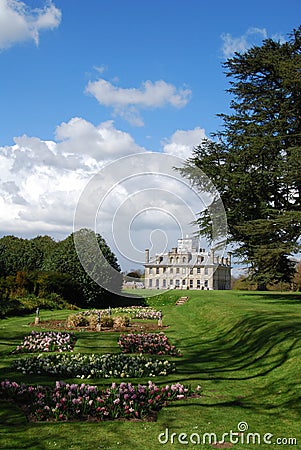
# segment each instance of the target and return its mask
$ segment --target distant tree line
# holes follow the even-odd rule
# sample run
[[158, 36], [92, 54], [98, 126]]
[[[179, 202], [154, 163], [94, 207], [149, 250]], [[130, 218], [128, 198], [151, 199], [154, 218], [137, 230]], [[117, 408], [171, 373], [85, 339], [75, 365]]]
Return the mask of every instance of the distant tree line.
[[[294, 275], [290, 282], [280, 281], [268, 284], [266, 285], [267, 290], [272, 291], [288, 291], [301, 292], [301, 261], [296, 266], [295, 274]], [[242, 276], [232, 278], [232, 289], [237, 290], [258, 290], [257, 282], [244, 275], [240, 275]]]
[[[104, 307], [118, 303], [118, 295], [114, 295], [107, 291], [90, 278], [82, 266], [77, 254], [74, 242], [74, 232], [65, 239], [58, 242], [48, 236], [39, 236], [32, 239], [19, 238], [11, 235], [0, 238], [0, 299], [2, 310], [7, 308], [8, 303], [22, 297], [37, 298], [54, 298], [66, 301], [71, 304], [80, 307]], [[115, 271], [120, 272], [120, 268], [114, 254], [101, 236], [96, 234], [97, 243], [106, 260]], [[81, 230], [77, 233], [94, 233], [89, 230]], [[121, 290], [121, 282], [115, 288]], [[97, 261], [90, 262], [97, 267]], [[87, 254], [87, 258], [91, 257]]]

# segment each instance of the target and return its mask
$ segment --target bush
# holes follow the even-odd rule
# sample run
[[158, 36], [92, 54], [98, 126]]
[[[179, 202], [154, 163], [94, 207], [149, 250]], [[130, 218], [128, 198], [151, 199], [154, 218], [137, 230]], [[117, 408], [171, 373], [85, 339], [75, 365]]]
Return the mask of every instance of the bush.
[[[67, 321], [67, 326], [70, 327], [87, 327], [96, 328], [99, 319], [97, 314], [88, 314], [85, 312], [80, 312], [82, 313], [73, 314], [69, 315]], [[103, 327], [113, 328], [114, 322], [113, 318], [109, 315], [101, 315], [100, 318], [100, 325]]]
[[19, 316], [27, 314], [34, 313], [37, 308], [42, 309], [52, 310], [57, 309], [78, 309], [77, 307], [68, 303], [62, 298], [57, 294], [54, 293], [45, 298], [39, 298], [32, 294], [30, 294], [25, 297], [18, 297], [10, 299], [0, 299], [0, 317], [15, 316], [13, 315]]
[[90, 315], [86, 316], [89, 322], [90, 327], [92, 328], [96, 328], [96, 327], [98, 323], [98, 317], [95, 315]]
[[114, 324], [114, 318], [109, 315], [104, 315], [100, 317], [100, 323], [102, 327], [105, 327], [112, 328]]
[[84, 316], [84, 315], [80, 313], [78, 314], [72, 314], [68, 316], [67, 321], [67, 327], [84, 327], [89, 326], [89, 321], [88, 317]]
[[119, 315], [121, 316], [116, 316], [113, 318], [114, 322], [114, 327], [119, 328], [124, 327], [128, 327], [130, 324], [130, 317], [127, 315]]

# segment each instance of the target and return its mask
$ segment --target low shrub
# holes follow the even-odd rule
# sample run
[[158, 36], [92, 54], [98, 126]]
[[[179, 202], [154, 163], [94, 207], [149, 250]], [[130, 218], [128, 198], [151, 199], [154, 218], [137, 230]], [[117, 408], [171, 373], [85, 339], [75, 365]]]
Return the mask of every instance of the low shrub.
[[111, 328], [114, 326], [114, 320], [112, 316], [108, 315], [102, 315], [100, 318], [100, 323], [102, 327], [106, 327]]
[[75, 305], [70, 304], [63, 299], [57, 294], [51, 294], [47, 297], [38, 297], [30, 293], [27, 297], [18, 297], [10, 299], [0, 299], [0, 318], [11, 316], [21, 316], [35, 312], [37, 308], [47, 310], [58, 310], [67, 309], [71, 310], [78, 309]]
[[68, 316], [67, 321], [67, 327], [71, 328], [76, 327], [85, 327], [90, 325], [89, 321], [88, 317], [87, 317], [81, 313], [76, 313], [78, 314], [72, 314]]
[[125, 315], [120, 315], [113, 317], [114, 323], [114, 327], [119, 328], [128, 327], [130, 324], [130, 318], [129, 316], [124, 314]]
[[67, 327], [71, 328], [82, 327], [87, 327], [96, 328], [100, 320], [100, 325], [105, 328], [120, 327], [125, 327], [129, 326], [130, 322], [130, 316], [125, 314], [121, 314], [117, 316], [110, 315], [111, 310], [103, 310], [101, 314], [99, 311], [87, 312], [82, 312], [70, 315], [67, 320]]

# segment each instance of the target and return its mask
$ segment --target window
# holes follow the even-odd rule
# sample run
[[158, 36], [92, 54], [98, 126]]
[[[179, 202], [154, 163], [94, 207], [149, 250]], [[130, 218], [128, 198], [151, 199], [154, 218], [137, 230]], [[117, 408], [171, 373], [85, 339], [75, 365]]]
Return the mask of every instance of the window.
[[190, 287], [192, 290], [193, 286], [193, 281], [191, 278], [189, 285], [190, 283]]
[[197, 280], [197, 289], [200, 289], [200, 280]]
[[183, 263], [186, 263], [186, 257], [183, 257]]
[[180, 272], [180, 268], [176, 268], [176, 273], [179, 274]]
[[166, 288], [166, 279], [163, 279], [163, 288]]
[[159, 268], [156, 268], [156, 274], [159, 274]]
[[171, 278], [170, 282], [170, 286], [174, 285], [173, 284], [173, 280]]
[[150, 279], [149, 282], [149, 286], [151, 289], [152, 285], [152, 279]]
[[204, 287], [207, 288], [208, 288], [208, 280], [205, 280], [204, 283]]
[[186, 285], [186, 280], [184, 279], [183, 278], [182, 283], [183, 286]]
[[193, 272], [193, 268], [190, 269], [190, 273], [192, 276]]
[[186, 274], [186, 268], [182, 268], [182, 274]]
[[208, 275], [208, 269], [209, 268], [205, 267], [204, 272], [205, 275]]
[[176, 283], [175, 283], [178, 288], [180, 285], [180, 280], [178, 279], [176, 279]]
[[173, 272], [173, 268], [171, 266], [170, 271], [171, 275]]
[[201, 268], [199, 266], [197, 269], [197, 274], [200, 274], [201, 272]]
[[156, 279], [156, 286], [158, 289], [159, 285], [159, 279]]
[[172, 265], [174, 260], [173, 257], [170, 257], [170, 262]]
[[163, 268], [163, 273], [167, 272], [166, 271], [166, 267]]

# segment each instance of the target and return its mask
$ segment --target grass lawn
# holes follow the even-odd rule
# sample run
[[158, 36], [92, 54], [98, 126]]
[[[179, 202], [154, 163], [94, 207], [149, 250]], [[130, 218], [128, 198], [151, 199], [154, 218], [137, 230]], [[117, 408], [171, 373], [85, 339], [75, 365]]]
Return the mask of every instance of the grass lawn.
[[[192, 448], [196, 447], [204, 449], [221, 448], [206, 443], [197, 445], [189, 442], [190, 436], [195, 444], [198, 436], [202, 439], [204, 433], [215, 433], [219, 439], [229, 431], [238, 432], [238, 424], [244, 422], [249, 428], [243, 435], [235, 436], [238, 442], [231, 447], [236, 449], [301, 448], [300, 416], [301, 368], [301, 294], [267, 292], [269, 293], [225, 291], [171, 291], [149, 299], [149, 304], [163, 311], [163, 324], [168, 326], [165, 332], [172, 343], [183, 352], [183, 358], [174, 358], [177, 365], [177, 372], [165, 377], [151, 378], [156, 384], [165, 384], [175, 382], [202, 386], [202, 397], [174, 402], [160, 411], [157, 422], [124, 422], [118, 421], [91, 423], [28, 423], [23, 413], [12, 404], [0, 400], [0, 448], [15, 450], [28, 449], [32, 450], [59, 449], [63, 450], [130, 449], [140, 450]], [[8, 379], [28, 383], [53, 383], [55, 379], [43, 376], [28, 376], [11, 372], [9, 365], [16, 356], [9, 353], [32, 329], [28, 324], [34, 317], [27, 316], [0, 320], [0, 380]], [[74, 351], [97, 353], [118, 352], [118, 333], [91, 333], [81, 332]], [[69, 311], [41, 312], [41, 320], [67, 318]], [[242, 442], [249, 433], [260, 433], [261, 443], [253, 445]], [[88, 379], [86, 383], [102, 385], [125, 379], [99, 380]], [[189, 301], [181, 306], [175, 306], [175, 302], [182, 295], [189, 295]], [[178, 440], [180, 433], [186, 433], [187, 437], [180, 435], [183, 441], [188, 440], [188, 444], [181, 444]], [[298, 445], [289, 445], [288, 438], [295, 438]], [[262, 442], [266, 433], [274, 435], [265, 437], [272, 445]], [[145, 383], [147, 379], [126, 381]], [[282, 444], [278, 445], [277, 438], [285, 438]], [[160, 444], [157, 436], [162, 433]]]

